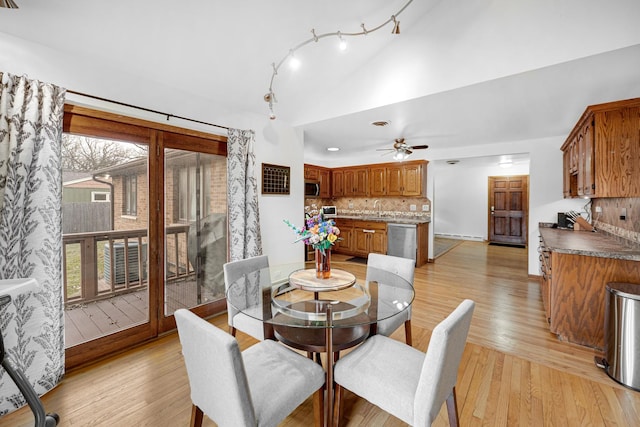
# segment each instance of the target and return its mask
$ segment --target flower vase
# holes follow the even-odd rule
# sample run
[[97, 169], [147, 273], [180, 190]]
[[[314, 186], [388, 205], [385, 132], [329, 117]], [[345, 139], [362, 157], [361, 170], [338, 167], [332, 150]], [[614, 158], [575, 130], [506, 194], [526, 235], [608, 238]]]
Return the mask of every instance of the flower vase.
[[331, 249], [325, 249], [324, 252], [319, 249], [315, 249], [316, 274], [317, 278], [325, 279], [330, 278], [331, 274]]

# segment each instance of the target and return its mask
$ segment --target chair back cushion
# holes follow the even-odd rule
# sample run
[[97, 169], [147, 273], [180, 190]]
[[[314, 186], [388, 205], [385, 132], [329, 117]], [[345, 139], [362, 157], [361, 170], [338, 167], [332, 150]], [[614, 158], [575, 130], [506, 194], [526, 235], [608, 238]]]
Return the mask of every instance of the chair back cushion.
[[[374, 281], [384, 284], [391, 285], [394, 279], [399, 276], [413, 285], [414, 279], [415, 261], [411, 259], [375, 253], [370, 253], [368, 257], [366, 277], [367, 282]], [[401, 313], [378, 322], [377, 329], [377, 333], [387, 336], [391, 335], [398, 327], [411, 318], [411, 305]], [[382, 285], [378, 287], [378, 295], [384, 299], [386, 293], [392, 293], [395, 291], [388, 286]], [[379, 307], [380, 311], [384, 307]]]
[[[261, 270], [269, 267], [268, 256], [264, 255], [258, 256], [241, 260], [228, 262], [223, 265], [225, 288], [228, 292], [229, 287], [245, 274], [245, 288], [256, 287], [260, 287], [261, 274]], [[227, 303], [228, 313], [228, 323], [233, 326], [233, 320], [236, 314], [238, 314], [238, 310]], [[255, 292], [245, 291], [246, 298], [257, 298], [262, 294], [254, 288]], [[247, 306], [260, 303], [258, 301], [247, 301]]]
[[472, 300], [464, 300], [454, 311], [433, 330], [422, 369], [420, 378], [416, 392], [414, 404], [414, 426], [430, 426], [437, 416], [443, 404], [452, 391], [456, 383], [459, 366], [466, 342], [468, 332], [475, 304]]
[[236, 339], [220, 329], [185, 309], [180, 309], [174, 312], [190, 385], [192, 402], [197, 406], [210, 418], [220, 426], [256, 425], [256, 421], [242, 357]]
[[[382, 279], [377, 278], [378, 272], [389, 272], [401, 277], [413, 285], [414, 279], [415, 261], [411, 259], [387, 255], [375, 253], [368, 254], [367, 267], [366, 281], [378, 281]], [[374, 270], [368, 268], [373, 266]]]

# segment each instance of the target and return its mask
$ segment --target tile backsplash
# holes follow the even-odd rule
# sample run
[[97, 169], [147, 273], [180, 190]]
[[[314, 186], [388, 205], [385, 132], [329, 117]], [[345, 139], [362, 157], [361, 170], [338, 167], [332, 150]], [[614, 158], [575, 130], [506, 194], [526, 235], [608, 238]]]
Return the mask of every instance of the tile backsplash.
[[[596, 228], [606, 232], [636, 243], [640, 243], [640, 198], [601, 198], [599, 199], [593, 199], [591, 208], [593, 224]], [[626, 212], [626, 219], [620, 219], [621, 215]], [[597, 208], [602, 209], [601, 213], [596, 212]]]
[[[309, 198], [305, 199], [305, 206], [315, 206], [319, 208], [324, 205], [336, 205], [339, 215], [368, 215], [380, 213], [385, 216], [408, 217], [430, 217], [431, 213], [431, 202], [428, 198], [386, 197], [375, 198], [371, 197], [341, 197], [333, 199]], [[425, 205], [428, 210], [422, 210]]]

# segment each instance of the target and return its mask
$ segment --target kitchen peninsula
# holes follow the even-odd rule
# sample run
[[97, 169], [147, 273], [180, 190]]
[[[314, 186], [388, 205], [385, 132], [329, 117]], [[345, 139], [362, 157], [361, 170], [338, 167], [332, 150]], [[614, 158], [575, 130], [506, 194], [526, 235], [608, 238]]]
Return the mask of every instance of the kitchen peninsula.
[[606, 295], [606, 285], [610, 282], [621, 282], [638, 283], [638, 289], [640, 294], [640, 245], [604, 232], [576, 231], [552, 228], [540, 223], [540, 256], [543, 280], [541, 289], [543, 302], [551, 332], [557, 334], [560, 339], [600, 350], [604, 349], [604, 330]]

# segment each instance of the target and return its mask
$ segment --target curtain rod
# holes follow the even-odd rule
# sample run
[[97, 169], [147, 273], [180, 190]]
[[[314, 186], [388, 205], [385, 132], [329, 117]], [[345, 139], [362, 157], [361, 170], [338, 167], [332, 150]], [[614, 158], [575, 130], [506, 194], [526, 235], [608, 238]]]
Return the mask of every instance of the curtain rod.
[[134, 105], [112, 100], [88, 94], [67, 89], [66, 92], [94, 99], [111, 103], [123, 106], [141, 110], [165, 116], [168, 121], [171, 117], [179, 119], [197, 123], [229, 130], [231, 128], [224, 126], [215, 124], [198, 120], [175, 115]]

